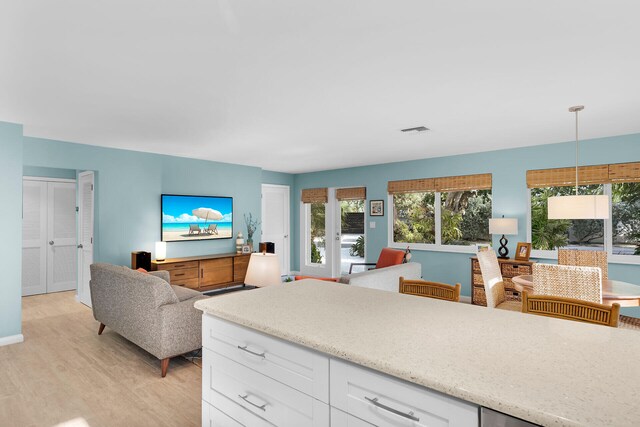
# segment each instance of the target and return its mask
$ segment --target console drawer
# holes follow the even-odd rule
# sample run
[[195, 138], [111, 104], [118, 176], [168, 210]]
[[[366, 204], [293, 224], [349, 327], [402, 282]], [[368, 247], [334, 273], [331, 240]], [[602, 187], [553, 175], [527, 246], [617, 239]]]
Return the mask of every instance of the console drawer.
[[326, 403], [329, 403], [329, 358], [325, 355], [302, 347], [205, 314], [203, 318], [203, 333], [202, 342], [204, 347], [253, 370]]
[[205, 348], [203, 352], [203, 399], [233, 418], [233, 414], [227, 410], [229, 400], [242, 408], [263, 419], [278, 426], [305, 426], [322, 427], [329, 426], [329, 409], [328, 405], [296, 390]]
[[330, 395], [331, 405], [358, 418], [380, 427], [390, 427], [410, 425], [416, 427], [478, 426], [478, 407], [445, 395], [339, 360], [331, 359], [330, 366]]
[[193, 268], [197, 269], [199, 265], [199, 261], [185, 261], [187, 262], [168, 263], [164, 264], [159, 262], [157, 265], [157, 270], [171, 270], [186, 269]]
[[171, 283], [178, 282], [190, 279], [199, 279], [199, 270], [196, 266], [196, 268], [192, 268], [175, 270], [168, 270], [170, 274], [171, 279]]

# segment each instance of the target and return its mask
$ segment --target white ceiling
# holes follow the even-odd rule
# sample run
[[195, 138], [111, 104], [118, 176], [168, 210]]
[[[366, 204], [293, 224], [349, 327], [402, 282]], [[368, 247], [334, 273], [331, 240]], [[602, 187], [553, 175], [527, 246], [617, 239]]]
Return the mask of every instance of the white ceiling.
[[[572, 140], [574, 121], [567, 108], [575, 104], [587, 105], [582, 117], [581, 137], [590, 138], [640, 132], [640, 5], [639, 1], [547, 0], [448, 0], [189, 0], [4, 0], [0, 20], [0, 120], [23, 123], [26, 135], [257, 166], [275, 171], [302, 172]], [[422, 124], [433, 130], [417, 135], [401, 134], [400, 129]]]

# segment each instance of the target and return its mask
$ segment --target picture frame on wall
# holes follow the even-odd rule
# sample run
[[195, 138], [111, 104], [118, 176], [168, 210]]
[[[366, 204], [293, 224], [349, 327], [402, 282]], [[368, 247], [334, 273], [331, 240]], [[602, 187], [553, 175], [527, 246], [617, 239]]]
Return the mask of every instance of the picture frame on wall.
[[532, 244], [527, 242], [518, 242], [516, 251], [515, 256], [515, 260], [522, 261], [529, 261], [530, 256], [532, 247]]
[[384, 200], [371, 200], [370, 203], [370, 216], [384, 216]]

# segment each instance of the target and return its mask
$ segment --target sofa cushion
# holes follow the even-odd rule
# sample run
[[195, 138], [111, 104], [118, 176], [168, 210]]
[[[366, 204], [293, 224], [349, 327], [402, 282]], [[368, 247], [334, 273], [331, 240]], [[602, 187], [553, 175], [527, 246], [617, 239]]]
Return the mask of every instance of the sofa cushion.
[[181, 286], [173, 285], [171, 286], [179, 301], [181, 302], [191, 298], [203, 296], [200, 292], [187, 288]]

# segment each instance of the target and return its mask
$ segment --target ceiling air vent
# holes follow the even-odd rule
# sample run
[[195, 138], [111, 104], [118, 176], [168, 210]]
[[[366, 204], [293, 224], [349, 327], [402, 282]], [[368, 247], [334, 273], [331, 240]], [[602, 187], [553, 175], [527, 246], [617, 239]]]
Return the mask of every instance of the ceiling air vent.
[[424, 132], [430, 130], [430, 129], [424, 126], [419, 126], [417, 127], [408, 128], [404, 129], [401, 129], [401, 132], [405, 133], [412, 132], [417, 132], [415, 133]]

